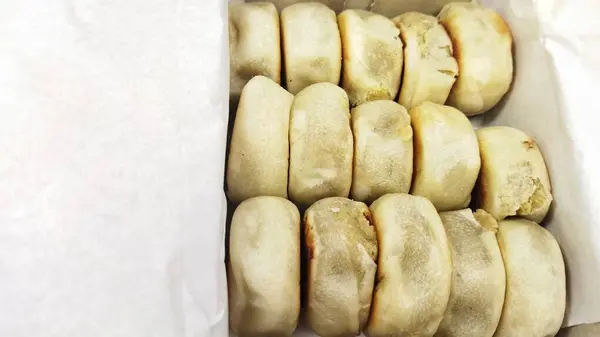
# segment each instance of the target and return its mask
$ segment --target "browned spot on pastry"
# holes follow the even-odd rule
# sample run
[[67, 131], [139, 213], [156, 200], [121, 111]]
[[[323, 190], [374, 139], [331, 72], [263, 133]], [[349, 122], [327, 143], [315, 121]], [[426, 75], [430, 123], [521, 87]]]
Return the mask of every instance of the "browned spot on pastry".
[[460, 41], [457, 40], [452, 33], [457, 30], [453, 29], [453, 28], [451, 23], [443, 21], [444, 22], [441, 22], [442, 27], [446, 30], [447, 34], [451, 41], [453, 48], [453, 53], [450, 54], [453, 56], [460, 63], [459, 59], [461, 59], [461, 46]]
[[493, 17], [491, 19], [491, 23], [499, 35], [508, 37], [512, 41], [512, 37], [510, 29], [504, 19], [498, 14], [494, 13]]
[[307, 222], [306, 226], [305, 237], [306, 243], [307, 260], [310, 261], [313, 259], [314, 255], [314, 240], [310, 227], [310, 226]]
[[319, 57], [310, 61], [310, 67], [314, 69], [326, 69], [329, 63], [326, 57]]
[[476, 209], [485, 205], [489, 205], [491, 201], [491, 192], [489, 187], [489, 183], [487, 180], [488, 177], [486, 161], [482, 157], [480, 172], [476, 186], [473, 192], [474, 200], [474, 205]]
[[534, 149], [536, 148], [536, 144], [534, 140], [532, 138], [528, 138], [528, 139], [522, 142], [524, 146], [527, 150]]
[[373, 226], [372, 220], [372, 216], [371, 213], [368, 208], [363, 211], [363, 216], [365, 217], [369, 224], [369, 226]]
[[[373, 292], [373, 294], [370, 311], [370, 315], [368, 321], [370, 322], [374, 322], [379, 321], [381, 320], [379, 311], [379, 303], [378, 305], [379, 300], [377, 295], [378, 289], [381, 285], [383, 282], [385, 277], [384, 276], [379, 274], [379, 270], [378, 273], [376, 280], [375, 288]], [[367, 326], [369, 326], [369, 323], [367, 323]]]
[[489, 231], [493, 232], [494, 234], [497, 233], [498, 229], [498, 224], [495, 218], [485, 211], [486, 210], [481, 209], [477, 209], [473, 215], [477, 222], [484, 228]]
[[437, 71], [442, 74], [447, 75], [453, 77], [454, 77], [458, 74], [457, 73], [451, 70], [439, 69]]
[[240, 65], [237, 71], [238, 76], [245, 81], [249, 81], [256, 76], [261, 75], [269, 77], [271, 76], [269, 69], [267, 65], [267, 60], [263, 59], [258, 59], [256, 60], [251, 60], [250, 62], [244, 63]]
[[[415, 120], [420, 119], [417, 114], [419, 110], [415, 110], [411, 109], [411, 118], [413, 121], [412, 125], [413, 139], [413, 175], [412, 180], [413, 182], [421, 179], [422, 173], [422, 164], [420, 159], [423, 157], [424, 150], [424, 146], [422, 142], [421, 130], [419, 123]], [[412, 184], [411, 191], [414, 191], [415, 184]]]

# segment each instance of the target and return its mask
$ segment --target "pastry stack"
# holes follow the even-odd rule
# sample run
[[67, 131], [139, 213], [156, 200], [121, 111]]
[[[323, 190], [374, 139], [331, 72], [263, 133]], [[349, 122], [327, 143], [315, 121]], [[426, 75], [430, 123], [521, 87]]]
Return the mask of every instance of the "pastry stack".
[[230, 40], [231, 96], [239, 100], [232, 131], [226, 175], [226, 191], [234, 212], [230, 227], [227, 265], [229, 293], [230, 327], [237, 336], [293, 336], [302, 312], [308, 326], [320, 337], [366, 336], [475, 337], [555, 336], [561, 326], [566, 304], [565, 268], [558, 242], [542, 225], [553, 200], [548, 170], [538, 144], [523, 131], [507, 126], [494, 126], [474, 130], [469, 117], [490, 111], [508, 93], [513, 77], [512, 37], [508, 25], [497, 12], [473, 3], [451, 3], [444, 6], [437, 17], [411, 11], [392, 18], [364, 10], [346, 10], [339, 13], [322, 3], [296, 3], [279, 10], [271, 3], [256, 2], [230, 5]]

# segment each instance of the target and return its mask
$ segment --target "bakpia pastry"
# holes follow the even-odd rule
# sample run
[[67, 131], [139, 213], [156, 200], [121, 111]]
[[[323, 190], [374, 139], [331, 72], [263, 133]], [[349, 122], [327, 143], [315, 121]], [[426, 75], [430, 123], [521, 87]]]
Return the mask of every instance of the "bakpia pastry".
[[328, 197], [345, 197], [349, 195], [352, 179], [353, 139], [350, 124], [349, 104], [347, 94], [338, 86], [328, 83], [320, 83], [309, 86], [296, 95], [292, 106], [289, 136], [290, 142], [290, 160], [288, 193], [291, 200], [303, 206], [309, 206], [318, 200]]
[[229, 5], [229, 49], [230, 71], [230, 93], [232, 97], [238, 98], [247, 82], [255, 76], [261, 75], [269, 78], [280, 84], [281, 64], [280, 37], [280, 26], [279, 15], [274, 5], [268, 2], [257, 2], [255, 3], [241, 3]]
[[362, 10], [346, 10], [338, 16], [338, 20], [343, 49], [343, 67], [342, 86], [348, 94], [351, 106], [355, 106], [369, 101], [380, 100], [393, 100], [397, 95], [400, 85], [400, 79], [402, 71], [402, 42], [399, 38], [399, 30], [390, 19], [384, 16]]
[[377, 283], [372, 304], [371, 314], [366, 331], [370, 337], [405, 336], [433, 336], [443, 318], [450, 294], [452, 267], [451, 253], [444, 227], [434, 206], [426, 198], [404, 194], [388, 194], [375, 201], [370, 207], [379, 245], [378, 257]]
[[[354, 4], [355, 5], [362, 6], [368, 6], [368, 0], [317, 0], [321, 3], [338, 12], [342, 11], [344, 9], [344, 5], [347, 4], [348, 7], [355, 8]], [[308, 2], [305, 0], [268, 0], [273, 3], [280, 11], [292, 5], [299, 3]], [[245, 2], [263, 2], [266, 0], [245, 0]]]
[[476, 183], [481, 165], [477, 138], [470, 122], [466, 116], [456, 109], [430, 102], [423, 102], [409, 111], [414, 134], [414, 177], [411, 189], [411, 194], [423, 196], [429, 199], [439, 211], [459, 210], [467, 207], [471, 199], [471, 193]]
[[304, 214], [304, 223], [308, 260], [307, 304], [306, 313], [308, 325], [321, 337], [338, 336], [357, 336], [365, 325], [369, 315], [376, 273], [377, 247], [376, 234], [370, 222], [370, 213], [366, 204], [343, 198], [336, 197], [321, 200], [312, 205]]
[[402, 85], [398, 99], [399, 103], [409, 109], [425, 101], [429, 101], [439, 104], [444, 104], [447, 99], [458, 73], [458, 65], [453, 56], [452, 43], [446, 32], [435, 17], [420, 13], [410, 12], [398, 16], [392, 20], [399, 28], [405, 45], [404, 52], [404, 68]]
[[441, 23], [446, 29], [453, 43], [454, 49], [454, 54], [459, 66], [459, 75], [452, 89], [446, 104], [457, 108], [469, 116], [483, 113], [494, 107], [507, 92], [511, 84], [513, 76], [512, 35], [508, 25], [498, 13], [481, 5], [469, 2], [471, 3], [451, 3], [444, 6], [438, 17]]
[[228, 198], [234, 202], [240, 202], [248, 198], [263, 195], [287, 198], [289, 147], [288, 135], [290, 112], [294, 96], [268, 78], [262, 76], [258, 76], [249, 81], [242, 92], [235, 119], [228, 160], [227, 173]]
[[504, 265], [496, 236], [498, 226], [496, 221], [493, 217], [482, 210], [477, 210], [474, 215], [470, 209], [465, 209], [459, 211], [443, 212], [440, 216], [446, 230], [451, 247], [453, 264], [452, 286], [449, 300], [444, 319], [434, 337], [492, 337], [498, 325], [504, 301], [506, 281]]
[[413, 135], [409, 116], [405, 108], [393, 101], [383, 100], [370, 102], [360, 105], [352, 110], [351, 115], [354, 144], [353, 178], [351, 190], [352, 199], [369, 203], [388, 193], [408, 193], [411, 185], [413, 166]]
[[286, 81], [286, 87], [291, 94], [296, 94], [308, 86], [316, 83], [327, 82], [335, 84], [339, 84], [341, 69], [341, 41], [335, 12], [323, 4], [315, 2], [299, 3], [285, 8], [281, 14], [281, 20], [284, 62]]
[[229, 240], [229, 257], [227, 265], [229, 297], [229, 320], [231, 329], [239, 337], [270, 336], [291, 336], [297, 325], [300, 307], [300, 217], [298, 209], [288, 200], [277, 197], [255, 197], [242, 202], [235, 211], [232, 219]]
[[533, 222], [525, 219], [512, 219], [499, 222], [498, 239], [504, 262], [507, 276], [507, 290], [500, 323], [493, 337], [506, 337], [523, 336], [538, 337], [555, 336], [562, 324], [566, 306], [566, 282], [565, 267], [561, 251], [557, 242], [550, 232]]
[[544, 219], [553, 200], [549, 175], [541, 152], [535, 141], [520, 130], [511, 127], [499, 126], [480, 128], [476, 132], [480, 146], [482, 165], [479, 185], [475, 194], [478, 207], [484, 209], [500, 221], [509, 216], [520, 216], [539, 223]]

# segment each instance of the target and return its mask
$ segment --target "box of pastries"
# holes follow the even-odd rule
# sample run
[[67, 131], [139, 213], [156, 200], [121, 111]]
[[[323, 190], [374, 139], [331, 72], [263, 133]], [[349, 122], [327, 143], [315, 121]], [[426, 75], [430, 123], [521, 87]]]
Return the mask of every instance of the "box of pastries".
[[564, 327], [600, 319], [600, 305], [594, 304], [590, 310], [580, 308], [592, 297], [600, 300], [600, 288], [589, 281], [600, 272], [600, 256], [591, 259], [580, 247], [598, 244], [589, 227], [594, 225], [596, 200], [581, 192], [591, 183], [580, 148], [573, 145], [571, 108], [565, 108], [555, 84], [560, 75], [545, 51], [526, 13], [535, 9], [506, 1], [263, 1], [230, 2], [229, 9], [230, 108], [228, 154], [225, 166], [225, 191], [229, 201], [227, 259], [229, 327], [235, 336], [406, 337], [553, 337]]
[[600, 337], [600, 115], [595, 100], [600, 92], [600, 0], [0, 0], [0, 337]]

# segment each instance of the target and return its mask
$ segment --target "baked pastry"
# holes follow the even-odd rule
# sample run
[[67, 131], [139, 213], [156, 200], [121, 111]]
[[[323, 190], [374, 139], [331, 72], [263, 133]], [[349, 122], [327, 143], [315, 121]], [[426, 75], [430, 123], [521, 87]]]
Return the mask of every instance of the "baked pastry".
[[520, 216], [539, 223], [544, 219], [553, 200], [549, 175], [542, 155], [538, 146], [534, 140], [518, 129], [501, 126], [481, 128], [476, 131], [480, 147], [482, 164], [479, 185], [475, 194], [478, 207], [484, 209], [500, 221], [509, 216]]
[[466, 3], [452, 3], [445, 5], [438, 17], [441, 23], [446, 29], [453, 43], [454, 49], [454, 55], [457, 60], [459, 68], [459, 75], [445, 104], [458, 108], [468, 116], [484, 113], [494, 107], [507, 92], [511, 84], [513, 76], [512, 35], [509, 27], [502, 17], [495, 11], [473, 2]]
[[444, 104], [447, 99], [458, 73], [458, 65], [453, 56], [453, 48], [452, 43], [445, 30], [433, 16], [415, 12], [409, 12], [398, 16], [392, 20], [399, 27], [404, 45], [404, 68], [402, 84], [398, 102], [409, 110], [425, 101], [429, 101], [439, 104]]
[[274, 5], [268, 2], [256, 2], [254, 3], [238, 3], [229, 5], [229, 49], [230, 71], [230, 95], [237, 99], [247, 82], [255, 76], [262, 75], [280, 84], [281, 64], [280, 33], [279, 15]]
[[240, 202], [248, 198], [263, 195], [287, 198], [289, 147], [288, 135], [290, 112], [294, 96], [268, 78], [261, 76], [256, 76], [243, 89], [235, 119], [228, 160], [227, 175], [227, 185], [229, 199], [234, 202]]
[[434, 206], [426, 198], [404, 194], [388, 194], [375, 201], [370, 207], [379, 245], [378, 259], [377, 282], [370, 316], [366, 331], [370, 337], [405, 336], [433, 336], [443, 318], [450, 294], [452, 269], [451, 253], [444, 227]]
[[318, 83], [310, 86], [303, 90], [296, 96], [292, 106], [289, 136], [290, 142], [290, 161], [288, 190], [290, 199], [303, 206], [309, 206], [318, 200], [328, 197], [348, 197], [352, 180], [353, 141], [350, 123], [349, 103], [346, 93], [339, 87], [329, 83]]
[[[323, 4], [337, 12], [343, 11], [345, 3], [350, 3], [350, 7], [354, 1], [355, 2], [360, 5], [366, 1], [371, 1], [369, 0], [318, 0], [318, 2]], [[305, 0], [268, 0], [274, 4], [280, 11], [292, 5], [299, 3], [308, 2]], [[262, 2], [266, 0], [244, 0], [247, 2]]]
[[369, 101], [380, 100], [394, 100], [399, 90], [403, 56], [402, 49], [402, 42], [399, 38], [399, 31], [392, 21], [384, 16], [362, 10], [346, 10], [338, 16], [338, 20], [343, 49], [343, 67], [342, 86], [348, 94], [351, 106], [355, 106]]
[[562, 324], [566, 306], [566, 285], [565, 266], [559, 245], [550, 232], [535, 223], [525, 219], [512, 219], [499, 222], [498, 240], [505, 266], [507, 278], [507, 288], [505, 300], [499, 325], [493, 337], [503, 337], [526, 336], [536, 337], [555, 336]]
[[376, 272], [377, 248], [376, 234], [370, 222], [370, 212], [365, 204], [344, 198], [335, 197], [321, 200], [312, 205], [304, 214], [304, 223], [308, 260], [307, 305], [306, 310], [307, 324], [321, 337], [339, 336], [357, 336], [365, 325], [369, 315]]
[[413, 166], [413, 135], [409, 116], [405, 108], [393, 101], [384, 100], [370, 102], [360, 105], [352, 110], [351, 115], [354, 144], [353, 179], [351, 191], [352, 199], [369, 203], [388, 193], [408, 193], [411, 185]]
[[281, 13], [282, 37], [286, 84], [288, 91], [295, 94], [312, 84], [326, 82], [338, 84], [340, 79], [341, 67], [341, 41], [335, 12], [322, 3], [312, 2], [308, 3], [299, 3], [285, 8]]
[[255, 197], [242, 202], [234, 212], [231, 224], [229, 240], [229, 258], [227, 264], [229, 299], [229, 317], [230, 327], [238, 337], [271, 336], [291, 336], [297, 325], [300, 307], [300, 218], [298, 209], [288, 200], [277, 197]]
[[492, 337], [498, 325], [504, 301], [506, 281], [504, 265], [496, 237], [498, 225], [493, 217], [482, 210], [477, 210], [474, 215], [470, 209], [466, 209], [458, 211], [445, 212], [440, 215], [451, 245], [453, 266], [452, 288], [444, 319], [434, 337]]
[[467, 207], [471, 199], [471, 193], [476, 183], [481, 165], [477, 138], [470, 122], [461, 112], [451, 107], [428, 102], [423, 102], [409, 111], [411, 118], [414, 135], [414, 177], [411, 190], [411, 194], [423, 196], [429, 199], [439, 211], [459, 210]]

